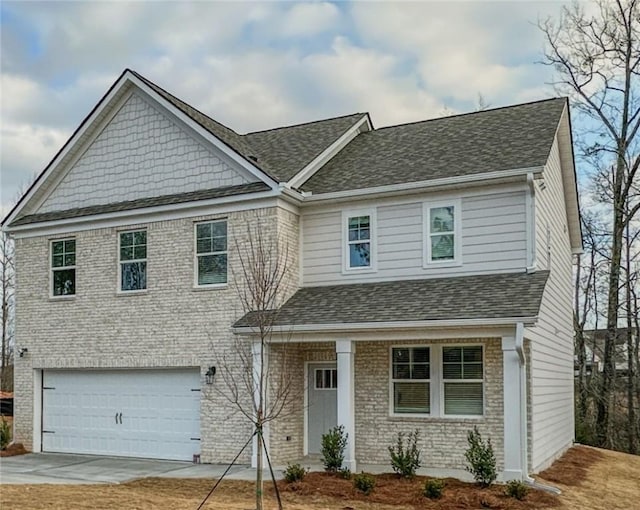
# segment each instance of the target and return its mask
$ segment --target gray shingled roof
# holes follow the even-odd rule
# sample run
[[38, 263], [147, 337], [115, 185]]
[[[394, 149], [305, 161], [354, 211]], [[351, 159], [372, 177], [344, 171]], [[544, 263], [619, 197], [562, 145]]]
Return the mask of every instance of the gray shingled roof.
[[428, 180], [453, 176], [467, 175], [544, 165], [548, 158], [562, 112], [567, 102], [563, 97], [542, 101], [384, 128], [359, 134], [352, 142], [315, 174], [302, 186], [302, 190], [322, 193]]
[[244, 137], [255, 150], [259, 161], [266, 162], [270, 168], [274, 169], [281, 181], [287, 181], [314, 159], [363, 117], [367, 113], [358, 113], [350, 115], [291, 126], [245, 134]]
[[90, 206], [79, 208], [28, 215], [20, 218], [11, 223], [11, 226], [16, 226], [40, 222], [74, 218], [90, 215], [122, 211], [150, 207], [210, 199], [236, 195], [267, 191], [271, 188], [261, 181], [251, 183], [183, 193], [133, 200], [101, 205]]
[[[516, 273], [445, 278], [326, 286], [301, 288], [278, 310], [275, 325], [282, 326], [383, 322], [462, 319], [537, 317], [548, 274], [547, 270], [534, 273]], [[234, 327], [248, 327], [256, 322], [256, 312], [250, 312], [235, 323]]]

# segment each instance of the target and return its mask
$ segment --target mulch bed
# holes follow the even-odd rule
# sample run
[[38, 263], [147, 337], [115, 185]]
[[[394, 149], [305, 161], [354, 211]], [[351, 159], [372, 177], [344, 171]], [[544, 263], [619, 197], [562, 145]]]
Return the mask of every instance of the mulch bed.
[[0, 457], [6, 457], [27, 454], [25, 453], [29, 453], [24, 447], [21, 443], [12, 443], [5, 449], [0, 451]]
[[604, 454], [596, 449], [585, 446], [574, 446], [567, 451], [564, 455], [553, 463], [551, 467], [540, 473], [539, 476], [548, 482], [557, 483], [569, 486], [577, 486], [586, 480], [588, 470], [594, 464], [604, 459]]
[[[531, 489], [523, 502], [505, 495], [503, 485], [495, 485], [484, 489], [474, 484], [465, 483], [455, 479], [446, 479], [442, 499], [432, 500], [423, 496], [425, 481], [429, 478], [419, 476], [411, 480], [400, 478], [394, 474], [374, 475], [376, 482], [373, 492], [368, 497], [353, 487], [353, 481], [344, 479], [336, 474], [314, 472], [306, 475], [303, 481], [290, 484], [283, 481], [279, 482], [280, 489], [284, 492], [292, 492], [306, 496], [321, 496], [354, 501], [364, 501], [407, 508], [459, 510], [475, 510], [484, 508], [500, 510], [525, 510], [558, 506], [560, 503], [557, 497], [542, 491]], [[350, 506], [342, 509], [349, 510]]]

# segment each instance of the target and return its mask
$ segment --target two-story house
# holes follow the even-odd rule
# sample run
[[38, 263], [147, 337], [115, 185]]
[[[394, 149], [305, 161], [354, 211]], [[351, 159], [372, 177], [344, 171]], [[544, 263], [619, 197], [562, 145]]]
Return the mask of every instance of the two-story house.
[[[200, 453], [203, 462], [229, 462], [252, 433], [251, 426], [220, 394], [220, 355], [241, 342], [252, 346], [254, 361], [268, 359], [276, 371], [286, 345], [288, 378], [301, 394], [264, 433], [275, 462], [281, 464], [319, 453], [322, 432], [340, 423], [348, 434], [346, 465], [355, 470], [358, 464], [386, 464], [397, 432], [419, 429], [425, 468], [463, 469], [467, 431], [475, 426], [492, 441], [503, 478], [522, 478], [551, 464], [573, 441], [572, 253], [582, 249], [568, 103], [565, 99], [554, 99], [378, 129], [364, 113], [240, 135], [193, 108], [133, 71], [126, 69], [2, 223], [15, 239], [17, 275], [15, 409], [15, 436], [32, 450], [188, 460]], [[248, 224], [292, 256], [268, 353], [260, 352], [250, 314], [245, 314], [234, 280], [240, 272], [239, 254], [248, 248]]]

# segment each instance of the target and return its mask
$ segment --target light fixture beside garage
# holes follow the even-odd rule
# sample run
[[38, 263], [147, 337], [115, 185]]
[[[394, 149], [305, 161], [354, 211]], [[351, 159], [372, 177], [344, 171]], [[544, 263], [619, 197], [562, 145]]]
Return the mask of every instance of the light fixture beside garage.
[[216, 367], [214, 366], [210, 366], [205, 374], [205, 381], [207, 385], [212, 385], [216, 371]]

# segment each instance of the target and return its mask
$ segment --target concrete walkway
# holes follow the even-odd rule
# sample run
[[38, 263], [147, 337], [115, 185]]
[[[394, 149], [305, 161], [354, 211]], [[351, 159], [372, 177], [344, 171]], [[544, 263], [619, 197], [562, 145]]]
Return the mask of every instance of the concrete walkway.
[[[185, 462], [68, 454], [39, 453], [0, 458], [0, 484], [77, 484], [120, 483], [136, 479], [151, 477], [184, 478], [218, 478], [226, 471], [227, 465], [207, 464], [194, 464]], [[227, 476], [230, 479], [251, 480], [255, 479], [255, 470], [245, 465], [232, 467]], [[276, 477], [282, 478], [282, 470], [276, 470]], [[265, 477], [270, 476], [265, 472]]]

